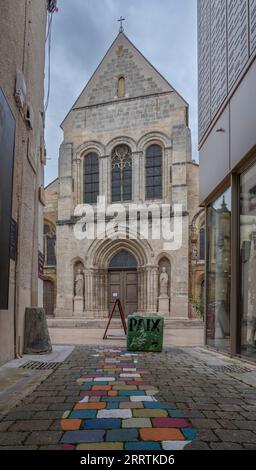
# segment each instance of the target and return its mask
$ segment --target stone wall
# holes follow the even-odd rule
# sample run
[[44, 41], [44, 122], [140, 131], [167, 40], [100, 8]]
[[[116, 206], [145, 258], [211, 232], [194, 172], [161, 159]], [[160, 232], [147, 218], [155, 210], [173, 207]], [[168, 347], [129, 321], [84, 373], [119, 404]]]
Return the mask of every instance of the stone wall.
[[[46, 2], [41, 0], [28, 1], [24, 0], [8, 0], [8, 2], [1, 0], [0, 5], [1, 12], [0, 21], [1, 40], [0, 45], [0, 83], [16, 121], [16, 134], [14, 164], [12, 217], [18, 222], [18, 254], [16, 262], [10, 260], [10, 279], [9, 306], [8, 310], [0, 311], [0, 364], [14, 357], [15, 351], [21, 355], [23, 351], [23, 337], [25, 308], [37, 305], [42, 305], [42, 283], [38, 279], [38, 250], [43, 250], [42, 230], [43, 208], [39, 201], [39, 187], [43, 185], [43, 164], [42, 157], [44, 153], [43, 144], [43, 108], [44, 56], [46, 13]], [[25, 121], [25, 110], [19, 111], [16, 105], [14, 97], [16, 74], [18, 70], [22, 72], [26, 81], [27, 93], [26, 102], [32, 105], [34, 113], [34, 122], [33, 129], [29, 130]]]

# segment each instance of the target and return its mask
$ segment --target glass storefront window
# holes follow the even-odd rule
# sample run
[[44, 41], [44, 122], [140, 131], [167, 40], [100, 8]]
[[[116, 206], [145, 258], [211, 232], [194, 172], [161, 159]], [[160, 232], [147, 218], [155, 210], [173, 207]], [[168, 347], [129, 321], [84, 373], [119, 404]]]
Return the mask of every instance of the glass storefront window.
[[241, 354], [256, 358], [256, 163], [247, 170], [241, 174], [240, 179], [240, 271], [241, 279], [240, 306], [241, 350]]
[[208, 345], [218, 349], [229, 351], [230, 347], [230, 296], [231, 274], [231, 189], [229, 188], [216, 200], [207, 208], [207, 279], [206, 302], [206, 336]]

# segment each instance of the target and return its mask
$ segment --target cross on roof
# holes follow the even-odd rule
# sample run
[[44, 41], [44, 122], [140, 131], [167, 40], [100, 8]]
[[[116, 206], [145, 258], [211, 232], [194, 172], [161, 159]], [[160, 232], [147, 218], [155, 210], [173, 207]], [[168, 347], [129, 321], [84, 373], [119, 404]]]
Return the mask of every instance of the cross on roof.
[[119, 32], [123, 32], [124, 29], [122, 24], [123, 22], [124, 20], [125, 22], [125, 18], [123, 18], [122, 16], [116, 21], [120, 22], [120, 27]]

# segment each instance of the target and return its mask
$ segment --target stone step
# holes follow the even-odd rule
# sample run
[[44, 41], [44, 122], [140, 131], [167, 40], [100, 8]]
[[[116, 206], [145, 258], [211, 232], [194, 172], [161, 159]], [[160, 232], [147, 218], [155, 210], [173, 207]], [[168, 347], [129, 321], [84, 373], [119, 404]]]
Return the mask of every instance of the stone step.
[[[101, 329], [105, 328], [108, 319], [78, 318], [61, 318], [47, 317], [47, 323], [49, 328], [61, 328], [80, 329], [87, 328], [96, 329], [101, 328]], [[203, 328], [204, 326], [203, 321], [196, 319], [165, 319], [164, 323], [164, 327], [168, 329], [198, 328]], [[113, 319], [111, 323], [111, 329], [122, 329], [121, 323], [119, 319]]]

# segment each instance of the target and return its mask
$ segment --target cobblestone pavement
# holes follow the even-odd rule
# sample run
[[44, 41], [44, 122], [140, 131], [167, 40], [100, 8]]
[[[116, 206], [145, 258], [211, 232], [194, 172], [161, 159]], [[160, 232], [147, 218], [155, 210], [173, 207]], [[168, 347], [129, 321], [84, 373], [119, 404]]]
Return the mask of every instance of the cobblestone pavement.
[[[206, 364], [204, 360], [190, 353], [189, 349], [178, 349], [173, 348], [160, 354], [144, 353], [138, 355], [137, 369], [148, 371], [150, 384], [158, 386], [159, 392], [156, 396], [159, 403], [172, 403], [172, 409], [176, 409], [180, 419], [188, 419], [197, 432], [195, 440], [187, 445], [186, 449], [256, 449], [256, 388], [248, 385]], [[63, 431], [63, 420], [67, 419], [65, 412], [74, 408], [85, 396], [85, 390], [81, 390], [81, 377], [90, 371], [97, 368], [97, 357], [94, 357], [95, 348], [78, 346], [73, 352], [39, 387], [6, 416], [0, 416], [0, 449], [62, 449], [62, 441], [67, 431]], [[96, 401], [95, 396], [90, 398]]]

